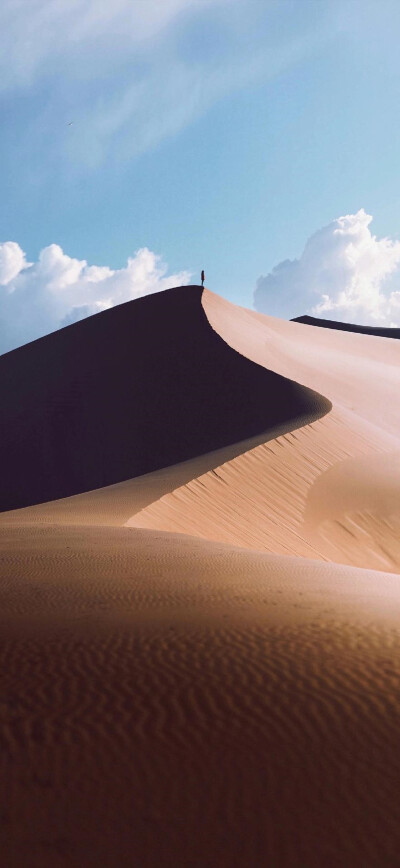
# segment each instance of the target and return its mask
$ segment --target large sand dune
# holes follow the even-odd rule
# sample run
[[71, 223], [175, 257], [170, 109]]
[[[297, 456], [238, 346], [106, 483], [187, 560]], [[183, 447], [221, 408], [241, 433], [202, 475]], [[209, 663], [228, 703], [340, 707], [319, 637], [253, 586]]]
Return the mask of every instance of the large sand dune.
[[[230, 345], [245, 356], [287, 377], [295, 376], [301, 383], [326, 394], [333, 403], [332, 411], [320, 419], [256, 447], [181, 486], [133, 515], [127, 523], [132, 526], [189, 533], [201, 537], [282, 554], [286, 553], [333, 560], [367, 568], [400, 571], [400, 440], [396, 433], [400, 431], [400, 404], [392, 398], [400, 392], [400, 343], [384, 338], [317, 329], [244, 311], [207, 291], [203, 297], [203, 304], [211, 324]], [[369, 485], [359, 483], [362, 472]]]
[[230, 349], [208, 323], [201, 304], [201, 287], [183, 287], [125, 304], [70, 326], [0, 357], [0, 401], [3, 417], [0, 451], [0, 508], [4, 510], [59, 498], [144, 474], [267, 431], [271, 426], [286, 423], [288, 428], [296, 426], [296, 418], [308, 414], [314, 417], [329, 411], [328, 400], [255, 364]]
[[[2, 792], [0, 846], [4, 868], [163, 868], [259, 868], [397, 868], [400, 845], [399, 699], [400, 637], [399, 404], [400, 343], [389, 339], [280, 321], [241, 309], [195, 286], [119, 307], [0, 358], [0, 390], [17, 389], [3, 406], [8, 442], [19, 418], [22, 430], [8, 467], [3, 442], [4, 511], [18, 492], [18, 503], [34, 503], [53, 485], [58, 499], [66, 489], [80, 494], [11, 511], [0, 515], [0, 604], [2, 671], [0, 714]], [[29, 436], [42, 425], [52, 446], [48, 454], [35, 445], [38, 467], [29, 470]], [[74, 467], [73, 481], [66, 479], [63, 455]], [[95, 478], [95, 490], [82, 491]]]

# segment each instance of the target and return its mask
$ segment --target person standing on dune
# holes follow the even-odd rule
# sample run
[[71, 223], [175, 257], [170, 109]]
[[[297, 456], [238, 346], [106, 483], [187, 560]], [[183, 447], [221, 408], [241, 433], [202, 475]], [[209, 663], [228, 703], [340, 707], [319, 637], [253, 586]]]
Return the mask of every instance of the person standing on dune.
[[201, 284], [203, 288], [204, 286], [205, 274], [203, 269], [201, 272]]

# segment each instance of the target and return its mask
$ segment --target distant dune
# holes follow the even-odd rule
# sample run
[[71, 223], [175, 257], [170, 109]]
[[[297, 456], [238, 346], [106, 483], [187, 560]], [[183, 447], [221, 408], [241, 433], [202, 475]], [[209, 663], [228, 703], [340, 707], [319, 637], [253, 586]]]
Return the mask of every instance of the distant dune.
[[201, 304], [201, 287], [192, 286], [174, 289], [118, 306], [65, 328], [0, 357], [0, 403], [2, 410], [2, 430], [0, 446], [0, 510], [6, 510], [63, 497], [142, 475], [258, 434], [280, 423], [296, 428], [296, 419], [305, 415], [315, 418], [327, 412], [331, 405], [324, 397], [266, 370], [231, 350], [208, 323]]
[[112, 309], [1, 357], [0, 528], [0, 848], [3, 868], [271, 868], [398, 868], [400, 847], [400, 403], [400, 342], [385, 337], [280, 320], [237, 307], [209, 291], [194, 286], [175, 289]]
[[324, 319], [316, 318], [308, 315], [304, 315], [292, 319], [293, 322], [297, 322], [322, 328], [326, 328], [335, 329], [374, 336], [386, 337], [396, 339], [400, 339], [400, 328], [391, 328], [379, 326], [374, 327], [359, 325]]

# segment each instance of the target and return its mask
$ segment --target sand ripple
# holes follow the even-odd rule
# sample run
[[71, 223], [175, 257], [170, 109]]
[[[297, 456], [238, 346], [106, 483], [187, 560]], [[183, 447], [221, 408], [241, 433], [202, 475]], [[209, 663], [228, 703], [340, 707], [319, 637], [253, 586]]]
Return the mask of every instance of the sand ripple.
[[307, 561], [266, 556], [182, 537], [125, 530], [87, 529], [27, 530], [21, 551], [16, 531], [2, 540], [6, 556], [2, 569], [2, 688], [0, 705], [3, 795], [1, 843], [8, 854], [6, 866], [55, 866], [230, 866], [265, 865], [294, 866], [396, 866], [400, 839], [398, 730], [400, 725], [400, 635], [393, 610], [400, 605], [400, 577], [363, 572]]

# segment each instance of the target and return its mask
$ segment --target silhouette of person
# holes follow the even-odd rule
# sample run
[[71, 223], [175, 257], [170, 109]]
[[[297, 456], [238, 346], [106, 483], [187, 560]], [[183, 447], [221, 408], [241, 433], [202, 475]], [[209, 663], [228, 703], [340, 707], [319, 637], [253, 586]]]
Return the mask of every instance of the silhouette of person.
[[201, 285], [204, 286], [205, 274], [203, 269], [201, 272]]

